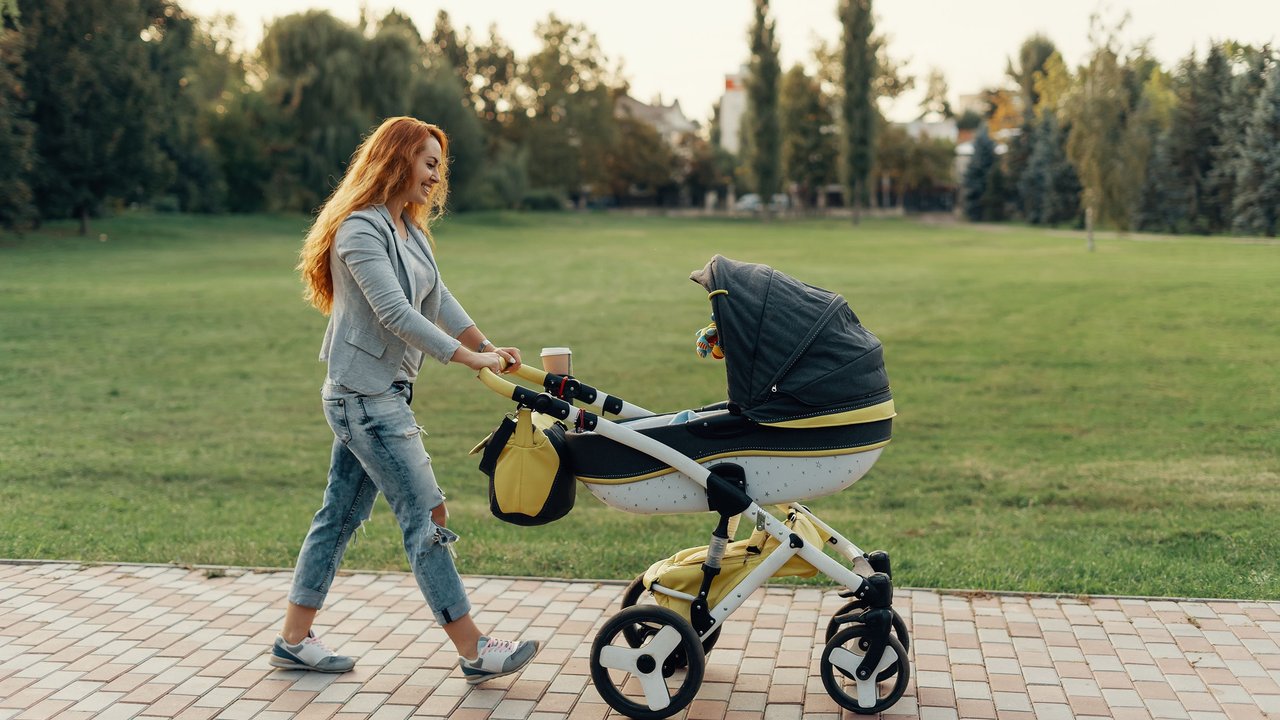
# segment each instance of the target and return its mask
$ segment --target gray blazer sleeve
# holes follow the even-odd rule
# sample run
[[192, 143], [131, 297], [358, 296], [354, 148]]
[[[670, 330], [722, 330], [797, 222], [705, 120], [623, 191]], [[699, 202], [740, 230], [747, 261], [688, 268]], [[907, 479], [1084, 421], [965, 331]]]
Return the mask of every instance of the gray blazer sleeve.
[[445, 285], [442, 277], [438, 275], [438, 288], [441, 298], [438, 323], [446, 333], [455, 338], [465, 330], [475, 324]]
[[384, 240], [368, 221], [361, 218], [352, 218], [340, 225], [335, 238], [334, 251], [349, 270], [382, 325], [409, 344], [442, 363], [447, 363], [461, 343], [425, 317], [412, 306], [395, 276]]

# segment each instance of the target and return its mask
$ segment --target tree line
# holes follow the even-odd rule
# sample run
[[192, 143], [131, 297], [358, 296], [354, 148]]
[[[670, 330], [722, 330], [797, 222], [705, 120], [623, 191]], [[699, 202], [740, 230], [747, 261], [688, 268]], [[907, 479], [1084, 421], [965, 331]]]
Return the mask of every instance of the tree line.
[[129, 204], [186, 212], [314, 211], [333, 188], [355, 145], [384, 117], [408, 113], [441, 125], [451, 137], [453, 209], [558, 208], [574, 203], [700, 205], [708, 193], [758, 192], [766, 200], [783, 191], [805, 208], [825, 205], [834, 186], [845, 188], [834, 200], [855, 208], [889, 205], [949, 210], [955, 200], [972, 220], [1021, 219], [1032, 223], [1178, 232], [1275, 234], [1280, 203], [1280, 87], [1273, 49], [1216, 42], [1203, 60], [1192, 55], [1172, 69], [1163, 69], [1144, 47], [1122, 48], [1115, 30], [1095, 23], [1088, 61], [1073, 71], [1046, 37], [1030, 37], [1007, 66], [1008, 86], [986, 89], [982, 112], [953, 113], [941, 71], [928, 74], [920, 117], [949, 118], [976, 135], [964, 176], [954, 178], [955, 142], [914, 134], [885, 118], [878, 107], [916, 84], [875, 28], [870, 0], [839, 0], [840, 40], [813, 48], [809, 61], [782, 70], [768, 0], [753, 0], [755, 16], [748, 33], [747, 107], [736, 156], [722, 149], [721, 107], [715, 107], [706, 132], [664, 139], [646, 121], [615, 111], [628, 85], [587, 27], [550, 15], [535, 28], [541, 47], [520, 58], [492, 25], [484, 35], [455, 27], [443, 9], [428, 33], [396, 11], [348, 23], [318, 10], [281, 17], [269, 24], [258, 47], [242, 51], [231, 45], [232, 18], [194, 18], [174, 0], [0, 0], [0, 225], [26, 227], [46, 219], [91, 217]]
[[327, 196], [360, 139], [385, 117], [408, 114], [440, 125], [450, 136], [453, 209], [553, 208], [590, 199], [642, 198], [665, 203], [703, 196], [730, 166], [696, 133], [667, 143], [653, 127], [633, 117], [615, 117], [615, 103], [629, 87], [588, 28], [550, 15], [535, 27], [542, 47], [520, 58], [492, 26], [484, 37], [454, 27], [443, 9], [425, 34], [399, 11], [346, 23], [321, 10], [280, 17], [269, 24], [258, 47], [241, 53], [232, 46], [232, 18], [195, 18], [173, 0], [0, 0], [0, 224], [23, 227], [56, 217], [88, 219], [114, 207], [135, 205], [185, 212], [313, 211]]
[[[1143, 43], [1125, 49], [1118, 38], [1125, 21], [1109, 28], [1095, 16], [1088, 59], [1073, 71], [1049, 39], [1037, 35], [1025, 41], [1007, 69], [1015, 89], [988, 91], [989, 109], [961, 184], [965, 214], [974, 222], [1018, 218], [1040, 225], [1076, 225], [1092, 229], [1096, 222], [1118, 229], [1174, 233], [1234, 233], [1275, 236], [1280, 205], [1280, 76], [1275, 49], [1225, 41], [1212, 43], [1202, 59], [1193, 52], [1171, 69], [1162, 67]], [[998, 138], [1008, 151], [997, 156]]]

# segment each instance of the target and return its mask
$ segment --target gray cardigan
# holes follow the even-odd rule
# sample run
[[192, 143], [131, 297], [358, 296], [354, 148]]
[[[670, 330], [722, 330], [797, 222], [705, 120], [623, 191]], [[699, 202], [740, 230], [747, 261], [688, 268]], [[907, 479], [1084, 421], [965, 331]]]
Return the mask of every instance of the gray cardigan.
[[320, 360], [328, 362], [328, 379], [362, 394], [379, 394], [389, 389], [409, 345], [446, 364], [460, 345], [456, 337], [474, 323], [447, 289], [428, 243], [415, 226], [406, 220], [411, 236], [408, 242], [419, 242], [437, 272], [437, 282], [420, 307], [413, 307], [409, 299], [415, 296], [415, 278], [405, 268], [393, 221], [385, 206], [379, 205], [352, 212], [338, 229], [330, 256], [334, 295], [332, 312], [321, 347]]

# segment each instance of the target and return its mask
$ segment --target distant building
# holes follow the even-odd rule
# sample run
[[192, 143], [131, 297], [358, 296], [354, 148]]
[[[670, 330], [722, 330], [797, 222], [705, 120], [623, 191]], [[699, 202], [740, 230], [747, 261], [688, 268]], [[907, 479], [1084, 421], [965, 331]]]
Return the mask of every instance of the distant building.
[[687, 118], [680, 107], [678, 99], [669, 105], [662, 104], [661, 98], [656, 98], [653, 104], [647, 104], [628, 95], [622, 95], [617, 101], [615, 107], [615, 116], [620, 117], [628, 116], [652, 126], [669, 146], [677, 147], [685, 136], [696, 133], [699, 127], [696, 122]]
[[735, 155], [740, 152], [740, 138], [742, 122], [747, 109], [746, 79], [748, 74], [748, 65], [742, 65], [738, 73], [725, 75], [724, 91], [721, 97], [719, 121], [720, 127], [720, 147]]

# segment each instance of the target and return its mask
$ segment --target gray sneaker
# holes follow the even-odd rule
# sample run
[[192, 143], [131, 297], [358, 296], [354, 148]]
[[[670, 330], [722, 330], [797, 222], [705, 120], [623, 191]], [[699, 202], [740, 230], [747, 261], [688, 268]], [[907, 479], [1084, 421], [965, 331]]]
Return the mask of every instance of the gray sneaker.
[[516, 642], [492, 639], [482, 635], [477, 644], [478, 656], [474, 662], [459, 657], [459, 665], [469, 685], [475, 685], [490, 679], [511, 674], [519, 671], [532, 660], [540, 648], [539, 641], [522, 641]]
[[324, 645], [312, 632], [308, 630], [308, 636], [299, 644], [291, 645], [278, 635], [275, 640], [269, 662], [274, 668], [308, 670], [330, 673], [343, 673], [353, 669], [355, 662], [354, 658], [338, 655]]

